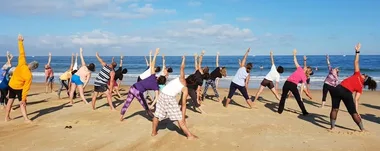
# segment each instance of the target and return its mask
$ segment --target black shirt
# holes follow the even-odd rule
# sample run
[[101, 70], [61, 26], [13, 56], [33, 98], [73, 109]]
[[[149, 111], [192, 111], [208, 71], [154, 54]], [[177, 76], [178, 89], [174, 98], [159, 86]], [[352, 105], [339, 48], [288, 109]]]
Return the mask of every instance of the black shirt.
[[197, 70], [194, 74], [188, 76], [187, 78], [191, 77], [189, 76], [194, 76], [196, 82], [193, 84], [187, 85], [187, 87], [192, 89], [196, 89], [199, 87], [197, 86], [202, 86], [203, 84], [203, 77], [201, 73]]
[[216, 69], [211, 72], [210, 77], [211, 80], [215, 80], [217, 78], [222, 78], [222, 74], [220, 72], [220, 67], [217, 67]]
[[122, 67], [120, 67], [115, 71], [115, 75], [114, 79], [115, 81], [119, 79], [120, 80], [124, 79], [123, 78], [122, 69]]

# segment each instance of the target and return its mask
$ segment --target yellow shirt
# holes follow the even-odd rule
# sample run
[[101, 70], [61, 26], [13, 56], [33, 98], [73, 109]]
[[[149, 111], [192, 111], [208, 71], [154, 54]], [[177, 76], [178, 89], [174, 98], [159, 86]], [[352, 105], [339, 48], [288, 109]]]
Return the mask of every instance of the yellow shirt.
[[18, 64], [14, 71], [10, 81], [9, 84], [10, 87], [15, 90], [22, 90], [22, 101], [26, 101], [27, 96], [32, 82], [32, 74], [26, 62], [25, 54], [24, 50], [23, 41], [18, 41], [19, 52], [18, 63]]
[[72, 71], [67, 71], [60, 76], [60, 80], [66, 80], [70, 79], [72, 75], [71, 72]]

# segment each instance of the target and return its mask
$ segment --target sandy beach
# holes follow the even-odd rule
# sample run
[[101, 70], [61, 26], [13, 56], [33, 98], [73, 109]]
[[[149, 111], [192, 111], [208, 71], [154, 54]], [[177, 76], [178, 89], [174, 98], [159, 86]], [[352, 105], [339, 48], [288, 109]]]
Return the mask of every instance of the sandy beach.
[[[187, 110], [187, 121], [190, 131], [199, 136], [199, 140], [188, 141], [174, 122], [166, 120], [161, 122], [157, 137], [151, 137], [151, 121], [146, 117], [142, 107], [138, 102], [134, 101], [126, 114], [126, 118], [123, 122], [119, 121], [119, 112], [111, 112], [104, 97], [97, 101], [97, 110], [93, 111], [90, 105], [83, 104], [79, 99], [75, 99], [76, 104], [72, 107], [66, 106], [68, 100], [64, 92], [60, 101], [55, 93], [44, 94], [44, 84], [33, 84], [29, 95], [27, 109], [30, 117], [34, 122], [30, 124], [25, 124], [19, 108], [12, 111], [11, 116], [15, 120], [8, 122], [4, 122], [4, 108], [0, 113], [0, 150], [6, 151], [27, 150], [49, 151], [78, 150], [153, 150], [158, 151], [181, 150], [185, 151], [218, 150], [228, 151], [237, 150], [250, 150], [315, 151], [319, 150], [328, 151], [355, 151], [359, 150], [368, 151], [375, 151], [380, 150], [380, 109], [380, 92], [363, 92], [359, 109], [365, 127], [369, 132], [363, 133], [357, 132], [358, 128], [347, 112], [345, 106], [341, 103], [337, 121], [337, 129], [333, 132], [328, 132], [330, 107], [331, 101], [328, 96], [326, 108], [320, 108], [321, 91], [312, 91], [315, 100], [303, 100], [310, 115], [305, 117], [300, 114], [300, 110], [295, 100], [291, 97], [287, 100], [284, 113], [280, 115], [276, 112], [278, 102], [269, 90], [265, 90], [261, 96], [263, 98], [256, 102], [257, 109], [245, 109], [246, 103], [241, 96], [235, 95], [233, 103], [226, 109], [221, 103], [206, 99], [203, 103], [203, 109], [208, 113], [200, 114], [191, 110]], [[125, 97], [120, 99], [114, 96], [114, 103], [118, 105], [117, 109], [120, 110]], [[221, 96], [226, 96], [228, 89], [219, 89]], [[257, 92], [254, 88], [248, 92], [252, 97]], [[121, 93], [125, 95], [129, 87], [124, 86]], [[85, 97], [90, 101], [91, 93]], [[91, 91], [93, 86], [86, 88]], [[210, 88], [208, 94], [213, 94]], [[71, 125], [71, 129], [64, 128]], [[16, 100], [15, 107], [18, 103]]]

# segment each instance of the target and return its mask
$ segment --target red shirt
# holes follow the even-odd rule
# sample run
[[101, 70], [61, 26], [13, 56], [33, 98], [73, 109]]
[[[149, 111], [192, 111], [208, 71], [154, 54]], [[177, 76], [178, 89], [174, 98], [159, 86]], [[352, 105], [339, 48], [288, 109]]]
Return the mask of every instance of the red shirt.
[[345, 79], [341, 82], [341, 85], [352, 92], [355, 92], [362, 93], [363, 86], [364, 80], [361, 76], [361, 73], [359, 72], [353, 72], [355, 73], [351, 76]]

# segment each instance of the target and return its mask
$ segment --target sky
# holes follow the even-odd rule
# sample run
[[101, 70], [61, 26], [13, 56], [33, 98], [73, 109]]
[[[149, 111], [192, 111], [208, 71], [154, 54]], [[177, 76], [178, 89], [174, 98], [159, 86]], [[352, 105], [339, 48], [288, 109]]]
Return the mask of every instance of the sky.
[[44, 56], [50, 52], [54, 55], [67, 56], [79, 51], [80, 46], [84, 49], [84, 56], [94, 56], [96, 51], [105, 56], [116, 56], [120, 55], [137, 56], [149, 54], [149, 50], [160, 48], [162, 54], [169, 56], [190, 55], [205, 49], [207, 55], [215, 55], [217, 51], [222, 55], [244, 55], [246, 48], [251, 48], [250, 55], [268, 55], [270, 50], [279, 55], [291, 55], [293, 49], [297, 49], [299, 54], [312, 55], [319, 55], [354, 54], [354, 45], [358, 42], [362, 42], [362, 54], [380, 54], [380, 1], [373, 0], [235, 0], [125, 0], [0, 0], [0, 53], [10, 52], [17, 55], [17, 34], [22, 34], [25, 38], [24, 44], [27, 55]]

